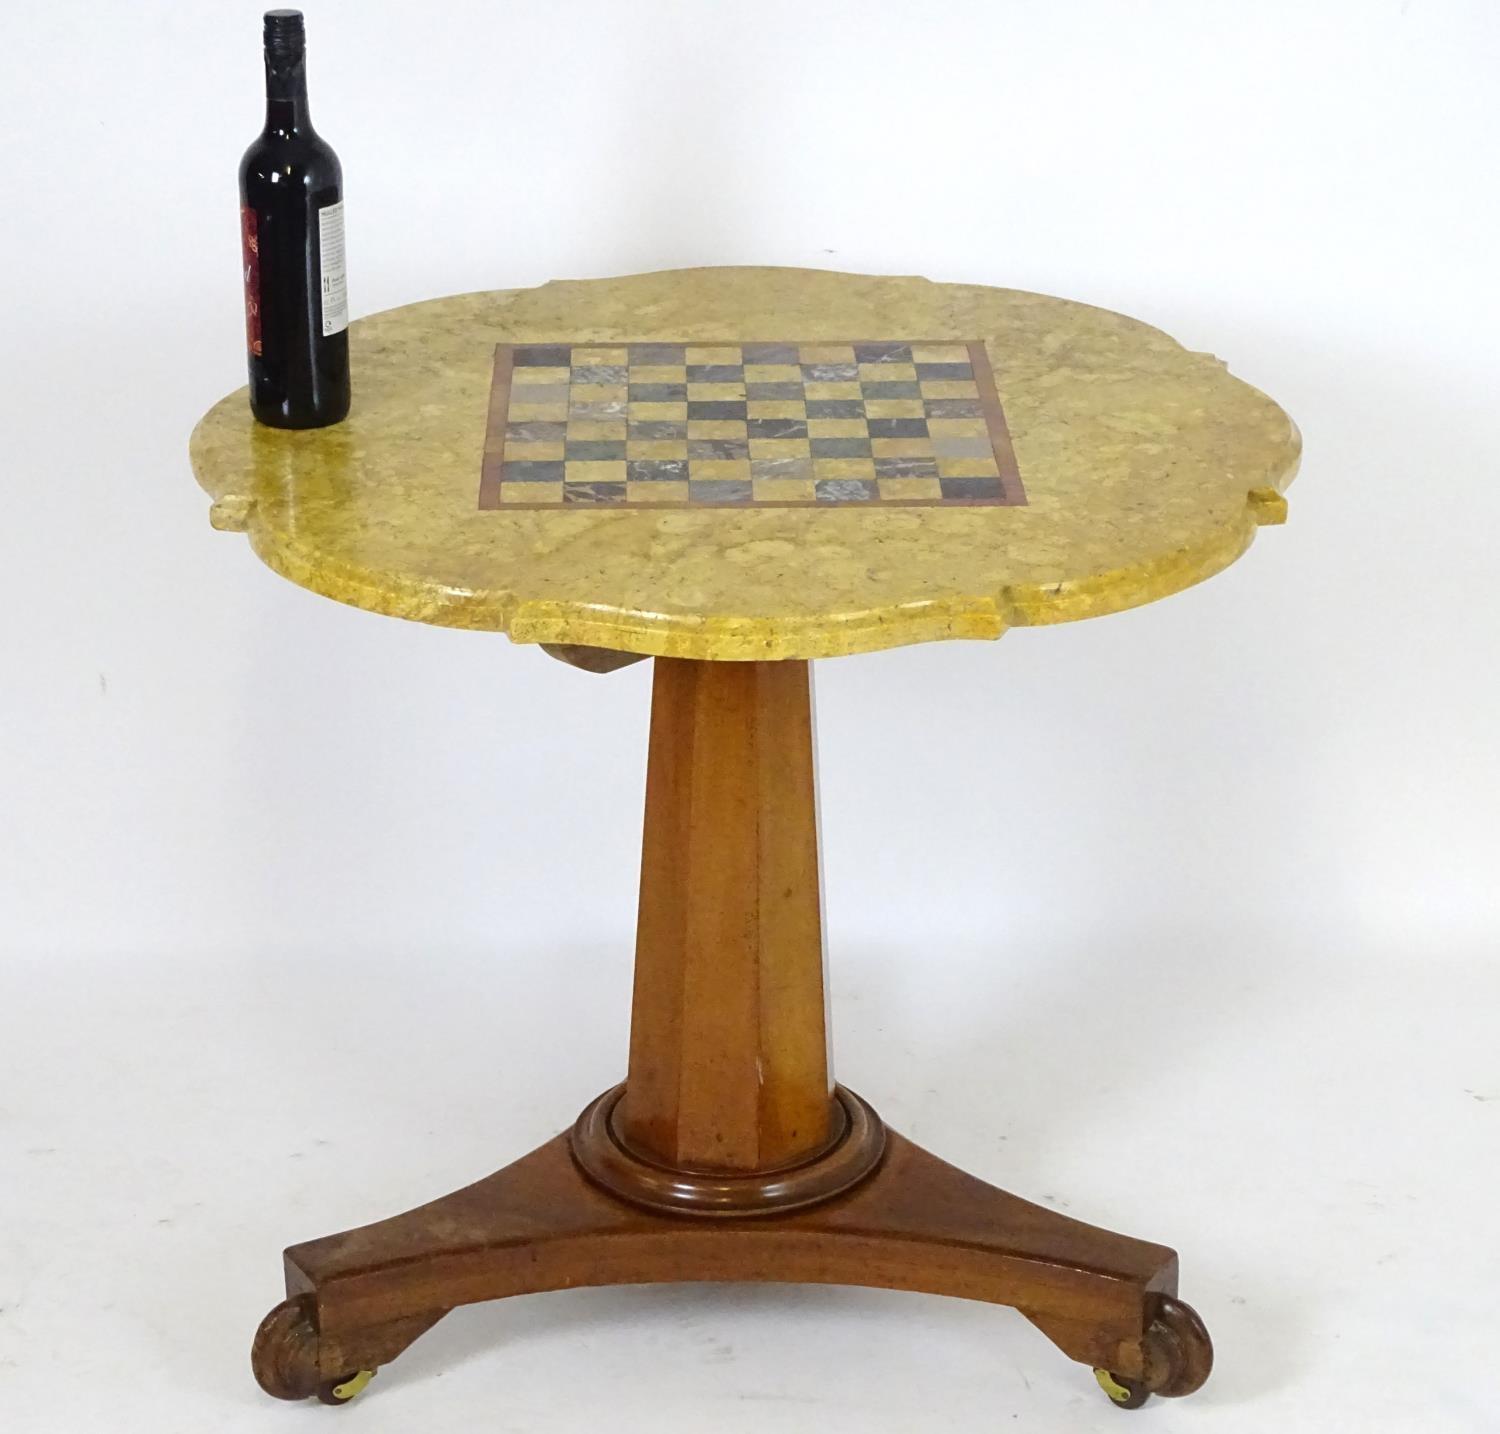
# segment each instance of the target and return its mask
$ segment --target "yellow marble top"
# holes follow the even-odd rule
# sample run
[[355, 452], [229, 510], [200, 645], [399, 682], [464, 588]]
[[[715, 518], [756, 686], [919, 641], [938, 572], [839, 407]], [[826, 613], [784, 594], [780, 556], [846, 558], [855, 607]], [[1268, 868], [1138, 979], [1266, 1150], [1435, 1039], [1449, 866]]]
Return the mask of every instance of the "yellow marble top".
[[[191, 439], [191, 460], [217, 528], [243, 532], [269, 567], [311, 590], [371, 610], [434, 624], [508, 632], [512, 639], [701, 659], [819, 658], [945, 638], [998, 638], [1008, 626], [1052, 623], [1108, 613], [1166, 596], [1220, 571], [1246, 549], [1258, 524], [1281, 522], [1301, 443], [1294, 423], [1271, 399], [1232, 377], [1216, 357], [1187, 350], [1157, 329], [1108, 311], [1030, 293], [922, 280], [764, 267], [688, 270], [457, 296], [375, 314], [350, 328], [354, 407], [344, 424], [307, 432], [272, 431], [253, 422], [243, 389], [224, 398], [201, 420]], [[1026, 501], [1012, 506], [542, 507], [481, 509], [478, 497], [496, 345], [747, 341], [815, 343], [902, 339], [984, 341]]]

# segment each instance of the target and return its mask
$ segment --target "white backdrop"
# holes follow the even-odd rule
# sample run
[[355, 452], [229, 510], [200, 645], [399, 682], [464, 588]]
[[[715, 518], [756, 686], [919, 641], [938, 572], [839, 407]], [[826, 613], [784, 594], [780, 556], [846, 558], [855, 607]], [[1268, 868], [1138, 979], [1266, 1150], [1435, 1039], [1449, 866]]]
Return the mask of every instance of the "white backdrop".
[[[1500, 10], [1485, 0], [1011, 0], [512, 4], [310, 0], [312, 114], [345, 163], [353, 313], [450, 292], [694, 264], [773, 262], [1042, 289], [1131, 313], [1220, 356], [1294, 414], [1307, 442], [1290, 516], [1225, 575], [1170, 601], [1101, 621], [823, 663], [817, 672], [826, 875], [839, 1068], [899, 1125], [985, 1176], [1183, 1249], [1185, 1288], [1220, 1338], [1221, 1371], [1204, 1395], [1159, 1415], [1162, 1429], [1490, 1428], [1481, 1366], [1493, 1357], [1494, 1226], [1464, 1241], [1497, 1172], [1500, 1065], [1486, 1019], [1500, 1000], [1496, 716], [1496, 184]], [[96, 1401], [118, 1428], [272, 1428], [290, 1417], [247, 1388], [242, 1344], [275, 1293], [278, 1245], [431, 1197], [557, 1129], [622, 1066], [648, 696], [647, 667], [593, 679], [498, 637], [420, 628], [342, 608], [275, 579], [237, 537], [212, 533], [184, 451], [197, 415], [244, 376], [233, 170], [260, 123], [259, 9], [246, 3], [54, 3], [6, 27], [3, 246], [4, 513], [0, 557], [0, 1391], [31, 1429], [77, 1427]], [[556, 1296], [449, 1320], [384, 1379], [365, 1428], [446, 1427], [500, 1399], [517, 1430], [711, 1419], [720, 1429], [1111, 1428], [1087, 1377], [990, 1310], [857, 1292], [659, 1292]], [[1431, 1343], [1409, 1328], [1420, 1289]]]

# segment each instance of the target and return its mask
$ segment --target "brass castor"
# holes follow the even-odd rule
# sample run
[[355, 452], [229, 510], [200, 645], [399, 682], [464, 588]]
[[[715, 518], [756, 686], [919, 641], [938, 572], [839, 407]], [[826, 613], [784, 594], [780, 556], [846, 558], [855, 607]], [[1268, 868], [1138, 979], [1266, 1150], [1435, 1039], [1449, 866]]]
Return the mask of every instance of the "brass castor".
[[1137, 1377], [1097, 1368], [1094, 1377], [1117, 1408], [1130, 1409], [1142, 1407], [1153, 1393], [1164, 1397], [1181, 1397], [1199, 1390], [1212, 1372], [1213, 1346], [1203, 1322], [1190, 1305], [1164, 1295], [1158, 1299], [1157, 1310], [1141, 1342], [1141, 1372]]
[[374, 1370], [355, 1371], [330, 1380], [321, 1375], [318, 1359], [319, 1337], [311, 1301], [306, 1298], [288, 1299], [274, 1307], [261, 1323], [254, 1338], [251, 1354], [252, 1370], [260, 1387], [269, 1395], [284, 1400], [300, 1400], [314, 1397], [329, 1405], [342, 1405], [353, 1399], [372, 1379]]
[[1150, 1391], [1139, 1381], [1112, 1374], [1107, 1370], [1095, 1368], [1094, 1372], [1096, 1380], [1105, 1393], [1116, 1406], [1123, 1409], [1134, 1409], [1143, 1406], [1150, 1397]]
[[323, 1404], [336, 1406], [346, 1404], [356, 1397], [368, 1384], [374, 1376], [375, 1370], [360, 1370], [336, 1380], [326, 1381], [320, 1385], [317, 1391], [317, 1397]]

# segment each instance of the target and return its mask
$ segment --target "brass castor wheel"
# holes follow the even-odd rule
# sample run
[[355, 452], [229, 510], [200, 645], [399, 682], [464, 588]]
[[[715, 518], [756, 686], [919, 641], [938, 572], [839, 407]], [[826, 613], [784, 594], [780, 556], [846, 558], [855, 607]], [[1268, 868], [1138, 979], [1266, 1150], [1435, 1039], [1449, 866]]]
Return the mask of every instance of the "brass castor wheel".
[[1093, 1373], [1102, 1390], [1117, 1407], [1124, 1409], [1134, 1409], [1143, 1406], [1150, 1397], [1150, 1391], [1139, 1381], [1113, 1374], [1106, 1370], [1096, 1368]]
[[317, 1397], [323, 1404], [336, 1406], [346, 1404], [356, 1397], [368, 1384], [374, 1375], [375, 1370], [360, 1370], [339, 1379], [323, 1382], [317, 1390]]
[[252, 1370], [259, 1385], [268, 1395], [285, 1400], [300, 1400], [315, 1397], [325, 1404], [342, 1405], [353, 1399], [372, 1379], [374, 1370], [355, 1371], [331, 1380], [322, 1377], [318, 1360], [319, 1338], [311, 1300], [304, 1297], [284, 1301], [273, 1308], [258, 1327], [251, 1350]]
[[1140, 1375], [1131, 1376], [1096, 1368], [1095, 1378], [1117, 1408], [1132, 1409], [1143, 1406], [1152, 1393], [1165, 1397], [1181, 1397], [1199, 1390], [1212, 1372], [1213, 1346], [1203, 1322], [1190, 1305], [1164, 1295], [1158, 1301], [1156, 1312], [1141, 1342]]

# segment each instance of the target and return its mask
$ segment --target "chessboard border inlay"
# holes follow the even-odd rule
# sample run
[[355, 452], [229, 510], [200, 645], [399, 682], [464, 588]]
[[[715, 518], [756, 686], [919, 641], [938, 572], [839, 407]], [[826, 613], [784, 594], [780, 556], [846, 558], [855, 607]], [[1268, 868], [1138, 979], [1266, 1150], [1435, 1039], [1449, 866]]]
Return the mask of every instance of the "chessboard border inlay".
[[[865, 511], [905, 507], [1024, 507], [1028, 501], [984, 340], [958, 338], [814, 339], [645, 339], [638, 336], [626, 340], [532, 339], [496, 344], [477, 506], [482, 511], [550, 511], [591, 512], [639, 510], [710, 512], [756, 509], [850, 510]], [[1000, 498], [911, 498], [832, 502], [745, 499], [732, 502], [694, 503], [690, 499], [653, 502], [624, 500], [605, 503], [541, 503], [501, 502], [501, 486], [515, 349], [548, 346], [575, 348], [623, 347], [647, 343], [698, 348], [735, 347], [764, 344], [791, 347], [825, 347], [895, 345], [915, 347], [964, 346], [967, 351], [1000, 480]]]

